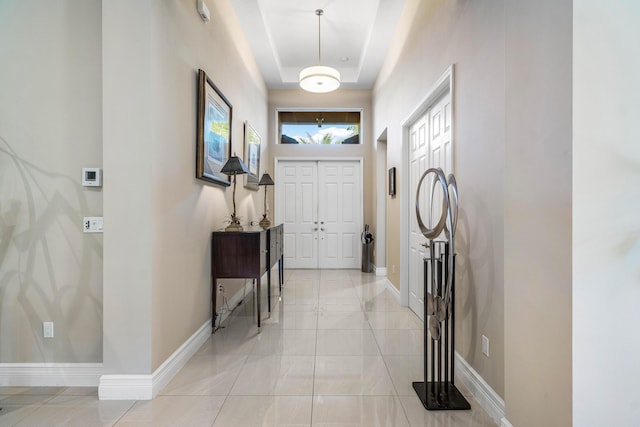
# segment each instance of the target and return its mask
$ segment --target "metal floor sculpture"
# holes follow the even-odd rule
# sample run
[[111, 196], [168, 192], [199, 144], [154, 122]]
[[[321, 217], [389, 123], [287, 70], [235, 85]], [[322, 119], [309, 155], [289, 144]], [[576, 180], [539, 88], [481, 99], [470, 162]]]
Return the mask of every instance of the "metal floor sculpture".
[[[424, 330], [424, 382], [412, 382], [414, 389], [427, 410], [457, 410], [470, 409], [470, 405], [454, 385], [455, 318], [454, 311], [455, 259], [454, 241], [458, 212], [458, 197], [457, 184], [453, 173], [446, 178], [441, 168], [429, 168], [424, 172], [419, 181], [416, 193], [416, 214], [418, 226], [421, 232], [428, 240], [428, 244], [423, 245], [429, 250], [429, 257], [424, 259], [424, 317], [426, 324]], [[429, 204], [430, 215], [433, 211], [437, 185], [442, 189], [442, 210], [437, 223], [432, 226], [430, 221], [428, 227], [424, 224], [420, 210], [420, 191], [424, 180], [431, 174], [436, 175], [431, 188]], [[445, 240], [437, 240], [444, 232]]]

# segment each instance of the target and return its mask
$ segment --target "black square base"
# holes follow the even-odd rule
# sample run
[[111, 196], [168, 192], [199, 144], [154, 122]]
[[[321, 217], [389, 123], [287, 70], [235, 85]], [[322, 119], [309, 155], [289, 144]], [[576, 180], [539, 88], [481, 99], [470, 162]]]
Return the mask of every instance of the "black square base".
[[428, 410], [467, 410], [471, 409], [470, 405], [453, 383], [435, 382], [426, 382], [427, 393], [425, 393], [425, 382], [413, 382], [412, 385], [423, 405]]

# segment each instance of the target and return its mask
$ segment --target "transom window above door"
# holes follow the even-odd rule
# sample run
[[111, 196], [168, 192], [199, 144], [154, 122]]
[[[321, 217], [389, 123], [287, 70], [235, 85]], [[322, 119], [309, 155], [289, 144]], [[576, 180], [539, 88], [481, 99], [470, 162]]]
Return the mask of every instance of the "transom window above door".
[[360, 137], [361, 115], [360, 111], [335, 111], [278, 111], [279, 143], [284, 144], [317, 145], [331, 145], [360, 144]]

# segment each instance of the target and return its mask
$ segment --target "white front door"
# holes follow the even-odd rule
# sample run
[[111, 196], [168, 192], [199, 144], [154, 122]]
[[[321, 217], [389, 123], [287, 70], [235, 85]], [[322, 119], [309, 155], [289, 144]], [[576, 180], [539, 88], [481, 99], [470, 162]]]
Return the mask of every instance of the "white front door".
[[[446, 175], [452, 172], [453, 166], [453, 160], [451, 133], [451, 105], [449, 91], [430, 107], [424, 115], [410, 127], [410, 201], [410, 212], [409, 291], [409, 307], [422, 319], [424, 311], [424, 266], [423, 259], [427, 256], [428, 252], [423, 245], [428, 243], [418, 228], [415, 211], [415, 200], [418, 182], [425, 170], [431, 167], [441, 167]], [[437, 221], [441, 214], [442, 204], [438, 203], [433, 203], [433, 211], [429, 212], [430, 197], [437, 201], [442, 200], [442, 191], [439, 186], [435, 186], [435, 193], [431, 195], [433, 178], [432, 174], [422, 185], [420, 197], [420, 208], [425, 224], [433, 225], [430, 217]]]
[[341, 268], [348, 269], [359, 268], [361, 259], [360, 236], [362, 225], [362, 199], [361, 170], [360, 161], [283, 161], [278, 161], [275, 198], [276, 210], [275, 214], [276, 222], [284, 224], [284, 257], [287, 268]]
[[317, 162], [279, 162], [278, 167], [276, 185], [276, 223], [284, 223], [284, 259], [288, 268], [317, 268], [318, 252], [317, 235], [317, 205], [318, 201], [317, 188]]
[[360, 216], [361, 209], [360, 162], [332, 162], [324, 161], [318, 163], [319, 173], [319, 192], [318, 215], [320, 231], [319, 236], [319, 268], [336, 269], [352, 269], [360, 267], [361, 244], [360, 240], [361, 226]]

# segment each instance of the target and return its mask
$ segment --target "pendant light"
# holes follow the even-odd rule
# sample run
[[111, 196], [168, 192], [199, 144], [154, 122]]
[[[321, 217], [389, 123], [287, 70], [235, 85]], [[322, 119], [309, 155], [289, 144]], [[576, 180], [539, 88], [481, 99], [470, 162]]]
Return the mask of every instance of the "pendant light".
[[318, 65], [308, 67], [302, 70], [299, 75], [299, 81], [300, 87], [304, 90], [315, 93], [326, 93], [336, 90], [340, 85], [340, 75], [339, 71], [331, 67], [320, 65], [321, 63], [320, 19], [324, 12], [322, 9], [318, 9], [314, 11], [318, 18]]

